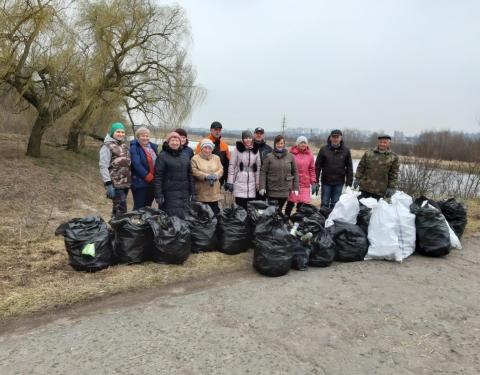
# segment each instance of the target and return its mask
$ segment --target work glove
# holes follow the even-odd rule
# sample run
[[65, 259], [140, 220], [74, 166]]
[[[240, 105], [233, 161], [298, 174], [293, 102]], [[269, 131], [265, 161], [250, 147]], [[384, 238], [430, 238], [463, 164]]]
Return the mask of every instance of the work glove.
[[311, 189], [312, 195], [318, 195], [319, 190], [319, 186], [318, 183], [314, 183], [313, 185], [312, 183]]
[[225, 183], [225, 190], [228, 191], [232, 192], [233, 193], [234, 188], [233, 184], [229, 183]]
[[156, 201], [159, 207], [160, 207], [165, 203], [165, 199], [163, 195], [164, 194], [160, 195], [156, 197], [155, 198]]
[[396, 190], [395, 188], [387, 188], [385, 194], [385, 198], [390, 198], [395, 194]]
[[354, 189], [358, 189], [359, 185], [359, 181], [355, 179], [353, 183], [353, 187]]
[[266, 194], [266, 190], [264, 189], [260, 189], [259, 192], [260, 197], [261, 196], [265, 196]]
[[109, 185], [107, 185], [106, 196], [109, 200], [110, 199], [114, 200], [113, 199], [115, 195], [115, 189], [113, 185], [111, 184]]
[[206, 179], [208, 182], [210, 186], [214, 186], [215, 181], [217, 180], [217, 176], [215, 174], [211, 174], [207, 176]]

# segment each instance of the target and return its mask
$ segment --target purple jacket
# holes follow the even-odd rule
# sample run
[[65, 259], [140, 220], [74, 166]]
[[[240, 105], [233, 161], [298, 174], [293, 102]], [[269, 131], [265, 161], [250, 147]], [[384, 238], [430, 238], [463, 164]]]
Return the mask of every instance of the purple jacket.
[[231, 155], [228, 171], [228, 177], [227, 182], [233, 184], [234, 188], [234, 196], [241, 198], [256, 198], [256, 187], [259, 183], [261, 160], [257, 144], [254, 143], [252, 149], [246, 149], [243, 143], [237, 140], [236, 147]]

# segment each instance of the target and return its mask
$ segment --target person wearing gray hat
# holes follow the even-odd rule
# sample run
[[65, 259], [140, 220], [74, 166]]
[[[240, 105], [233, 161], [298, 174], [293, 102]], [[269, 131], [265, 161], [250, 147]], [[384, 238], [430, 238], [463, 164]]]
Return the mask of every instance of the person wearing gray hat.
[[[327, 144], [320, 149], [315, 164], [317, 184], [321, 181], [321, 207], [332, 208], [338, 201], [342, 192], [344, 185], [351, 186], [353, 179], [353, 164], [350, 149], [344, 145], [342, 130], [337, 129], [332, 130], [327, 140]], [[312, 194], [318, 194], [318, 185], [312, 187]]]
[[397, 154], [390, 150], [391, 138], [388, 134], [380, 134], [377, 139], [377, 147], [367, 151], [363, 155], [357, 168], [354, 184], [354, 188], [359, 188], [361, 193], [359, 198], [370, 197], [377, 199], [382, 197], [389, 198], [396, 192], [399, 172], [399, 158]]

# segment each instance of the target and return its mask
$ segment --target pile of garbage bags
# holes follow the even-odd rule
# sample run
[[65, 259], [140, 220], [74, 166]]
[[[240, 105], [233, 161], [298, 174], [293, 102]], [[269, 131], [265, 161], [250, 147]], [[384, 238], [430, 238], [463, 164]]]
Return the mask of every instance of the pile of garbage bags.
[[190, 254], [214, 250], [230, 255], [247, 251], [253, 246], [253, 266], [260, 274], [272, 277], [286, 275], [291, 268], [304, 271], [311, 267], [329, 267], [334, 261], [347, 262], [379, 259], [401, 262], [414, 253], [432, 257], [440, 257], [449, 254], [452, 248], [461, 249], [460, 239], [467, 223], [467, 211], [464, 205], [453, 198], [439, 202], [423, 197], [415, 199], [402, 192], [397, 192], [389, 199], [358, 198], [358, 193], [348, 188], [332, 210], [319, 209], [311, 204], [300, 205], [291, 217], [291, 225], [279, 211], [277, 203], [261, 200], [248, 202], [247, 210], [234, 204], [223, 208], [217, 216], [207, 204], [196, 202], [192, 203], [184, 219], [169, 216], [163, 211], [152, 208], [145, 208], [117, 216], [110, 221], [111, 229], [101, 217], [93, 216], [73, 219], [59, 226], [54, 234], [63, 235], [70, 265], [77, 271], [95, 272], [119, 263], [134, 264], [149, 261], [168, 264], [183, 264]]

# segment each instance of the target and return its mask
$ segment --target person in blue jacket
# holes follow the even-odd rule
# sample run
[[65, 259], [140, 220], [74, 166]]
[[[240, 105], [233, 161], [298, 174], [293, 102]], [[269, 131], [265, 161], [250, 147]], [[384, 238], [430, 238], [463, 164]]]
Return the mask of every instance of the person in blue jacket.
[[131, 187], [134, 203], [134, 210], [147, 206], [151, 206], [154, 199], [154, 183], [153, 185], [155, 163], [158, 155], [158, 146], [154, 143], [150, 142], [150, 132], [148, 128], [144, 127], [141, 127], [135, 131], [135, 139], [130, 144], [131, 167], [132, 177], [132, 182]]

